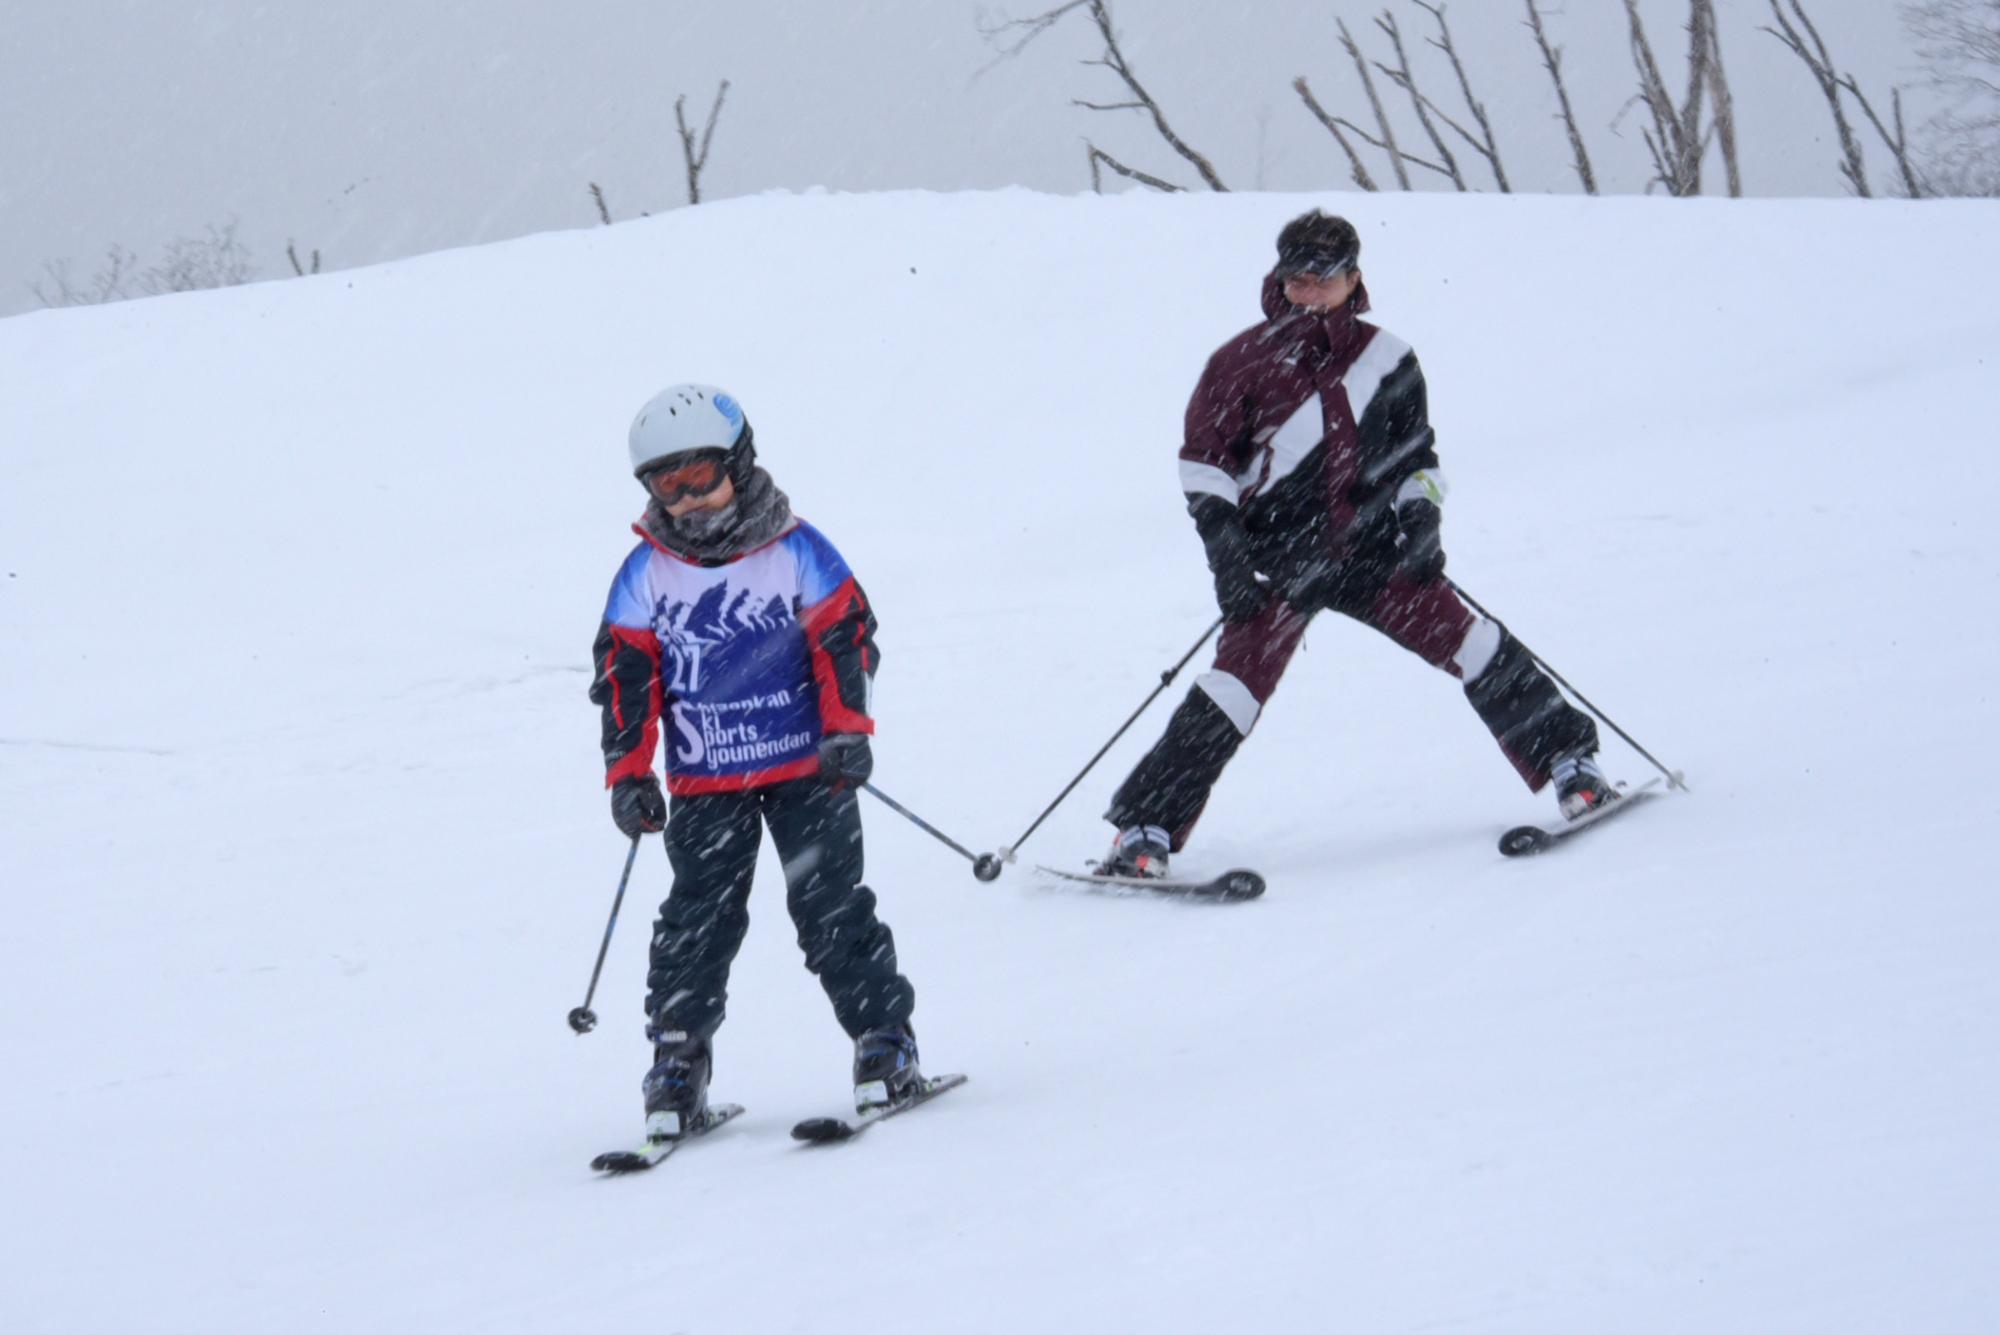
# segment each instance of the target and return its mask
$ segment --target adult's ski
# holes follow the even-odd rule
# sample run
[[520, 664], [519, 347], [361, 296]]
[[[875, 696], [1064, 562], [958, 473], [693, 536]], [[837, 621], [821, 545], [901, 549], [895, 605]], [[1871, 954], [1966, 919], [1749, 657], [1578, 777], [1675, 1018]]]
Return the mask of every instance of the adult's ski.
[[1665, 793], [1661, 778], [1653, 778], [1632, 789], [1623, 791], [1618, 798], [1559, 826], [1521, 825], [1508, 830], [1499, 840], [1499, 850], [1504, 856], [1517, 857], [1547, 852], [1573, 836], [1604, 822]]
[[1235, 869], [1207, 879], [1133, 877], [1107, 874], [1095, 870], [1095, 863], [1086, 871], [1072, 871], [1037, 864], [1035, 870], [1048, 876], [1096, 887], [1112, 892], [1143, 891], [1170, 897], [1230, 902], [1257, 898], [1265, 892], [1266, 882], [1261, 874], [1245, 869]]
[[876, 1124], [919, 1106], [966, 1082], [968, 1077], [963, 1074], [948, 1074], [924, 1079], [918, 1093], [902, 1101], [861, 1113], [851, 1119], [832, 1117], [809, 1118], [796, 1124], [791, 1133], [794, 1139], [810, 1144], [827, 1144], [852, 1139]]
[[702, 1122], [680, 1137], [645, 1140], [637, 1150], [605, 1152], [592, 1159], [591, 1169], [610, 1175], [620, 1175], [650, 1170], [684, 1145], [703, 1136], [744, 1112], [744, 1107], [734, 1104], [719, 1104], [708, 1107]]

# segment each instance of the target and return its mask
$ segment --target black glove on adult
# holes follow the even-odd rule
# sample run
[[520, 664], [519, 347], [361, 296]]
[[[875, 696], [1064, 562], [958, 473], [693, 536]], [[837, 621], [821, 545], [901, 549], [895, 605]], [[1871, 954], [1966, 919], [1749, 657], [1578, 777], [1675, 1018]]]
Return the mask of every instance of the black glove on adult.
[[1397, 574], [1416, 584], [1428, 584], [1442, 576], [1446, 561], [1441, 542], [1441, 510], [1435, 503], [1424, 498], [1405, 502], [1397, 511], [1399, 529]]
[[1310, 616], [1325, 607], [1335, 571], [1335, 564], [1330, 558], [1315, 557], [1300, 564], [1281, 584], [1281, 595], [1292, 608], [1302, 614]]
[[1216, 496], [1203, 495], [1192, 498], [1188, 507], [1202, 539], [1215, 586], [1218, 608], [1228, 622], [1249, 621], [1265, 609], [1271, 593], [1257, 578], [1251, 556], [1249, 539], [1234, 506]]
[[619, 830], [629, 838], [662, 831], [666, 826], [667, 808], [658, 780], [650, 773], [646, 777], [620, 780], [611, 789], [611, 804], [613, 819]]
[[867, 782], [872, 774], [872, 752], [868, 736], [864, 734], [843, 734], [828, 734], [822, 740], [818, 748], [819, 771], [821, 778], [837, 788], [858, 787]]

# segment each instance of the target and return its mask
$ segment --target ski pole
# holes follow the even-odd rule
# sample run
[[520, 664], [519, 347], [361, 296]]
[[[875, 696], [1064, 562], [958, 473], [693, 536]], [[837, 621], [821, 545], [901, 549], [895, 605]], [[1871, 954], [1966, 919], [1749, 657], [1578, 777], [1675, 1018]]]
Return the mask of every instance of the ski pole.
[[592, 974], [584, 1003], [568, 1012], [568, 1025], [579, 1035], [591, 1032], [596, 1026], [598, 1016], [589, 1008], [606, 956], [626, 887], [636, 859], [640, 836], [634, 835], [631, 843]]
[[[1003, 846], [997, 851], [996, 862], [1013, 862], [1018, 849], [1077, 786], [1081, 781], [1175, 678], [1179, 672], [1217, 631], [1223, 625], [1225, 618], [1218, 616], [1174, 665], [1161, 673], [1159, 685], [1155, 687], [1117, 730], [1012, 845]], [[993, 874], [998, 875], [997, 864]]]
[[[1516, 641], [1534, 662], [1593, 715], [1607, 726], [1662, 773], [1671, 787], [1690, 792], [1680, 771], [1670, 770], [1556, 671], [1550, 664], [1517, 638]], [[1500, 627], [1504, 633], [1513, 634], [1505, 625], [1453, 580], [1444, 576], [1444, 583], [1473, 610]]]
[[864, 782], [861, 787], [896, 812], [973, 863], [973, 874], [984, 883], [997, 879], [1001, 871], [1001, 861], [992, 854], [975, 854], [890, 797], [870, 782]]

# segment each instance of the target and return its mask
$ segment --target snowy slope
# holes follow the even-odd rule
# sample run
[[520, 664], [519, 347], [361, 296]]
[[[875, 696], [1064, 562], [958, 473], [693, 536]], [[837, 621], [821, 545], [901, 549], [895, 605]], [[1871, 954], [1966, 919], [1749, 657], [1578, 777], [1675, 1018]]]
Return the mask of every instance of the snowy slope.
[[[636, 1130], [645, 922], [668, 877], [649, 844], [599, 994], [600, 1032], [569, 1034], [623, 854], [601, 795], [586, 648], [639, 499], [621, 464], [629, 414], [666, 381], [709, 378], [739, 394], [779, 481], [850, 556], [882, 614], [879, 782], [976, 848], [1010, 841], [1207, 623], [1208, 586], [1172, 469], [1182, 402], [1210, 347], [1251, 319], [1271, 233], [1306, 197], [1057, 198], [1015, 193], [754, 199], [297, 282], [0, 321], [0, 867], [11, 894], [0, 959], [0, 1173], [6, 1201], [0, 1327], [12, 1331], [850, 1331], [953, 1330], [1984, 1331], [2000, 1323], [2000, 1081], [1992, 753], [2000, 390], [1994, 206], [1371, 197], [1355, 203], [1379, 319], [1422, 350], [1447, 471], [1450, 571], [1695, 788], [1547, 860], [1503, 862], [1493, 837], [1553, 805], [1522, 791], [1448, 680], [1349, 624], [1324, 621], [1216, 797], [1188, 861], [1261, 866], [1273, 889], [1257, 904], [1210, 910], [1060, 892], [1015, 869], [996, 884], [873, 804], [869, 870], [916, 986], [927, 1066], [973, 1073], [966, 1090], [849, 1148], [800, 1152], [784, 1129], [844, 1101], [848, 1049], [796, 955], [769, 853], [718, 1050], [717, 1093], [751, 1112], [650, 1179], [593, 1181], [584, 1161]], [[1160, 704], [1027, 849], [1069, 863], [1101, 851], [1105, 796], [1166, 718]]]

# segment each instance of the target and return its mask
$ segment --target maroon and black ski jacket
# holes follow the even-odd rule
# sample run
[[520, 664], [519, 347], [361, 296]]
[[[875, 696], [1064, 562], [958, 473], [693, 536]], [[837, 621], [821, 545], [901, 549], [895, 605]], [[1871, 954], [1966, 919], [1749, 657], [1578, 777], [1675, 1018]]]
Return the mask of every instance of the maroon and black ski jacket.
[[1364, 566], [1385, 576], [1394, 558], [1397, 504], [1420, 495], [1435, 502], [1442, 494], [1424, 379], [1413, 349], [1394, 335], [1360, 318], [1369, 308], [1365, 285], [1338, 311], [1319, 317], [1289, 305], [1274, 272], [1262, 282], [1263, 321], [1232, 338], [1211, 356], [1187, 407], [1180, 467], [1182, 486], [1206, 541], [1217, 524], [1241, 523], [1258, 570], [1283, 587], [1308, 567]]

